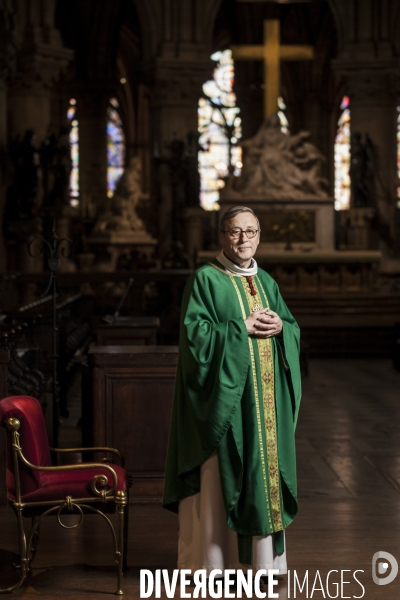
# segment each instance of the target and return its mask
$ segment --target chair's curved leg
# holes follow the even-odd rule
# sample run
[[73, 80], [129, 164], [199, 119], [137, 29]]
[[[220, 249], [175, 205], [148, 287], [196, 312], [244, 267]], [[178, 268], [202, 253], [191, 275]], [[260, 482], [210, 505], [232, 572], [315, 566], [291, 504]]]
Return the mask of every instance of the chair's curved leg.
[[124, 555], [124, 533], [125, 531], [124, 526], [125, 508], [127, 504], [127, 495], [122, 491], [118, 491], [115, 497], [115, 502], [117, 507], [118, 513], [119, 528], [118, 531], [118, 540], [117, 563], [117, 573], [118, 581], [116, 595], [123, 595], [122, 586], [123, 567]]
[[127, 557], [128, 559], [128, 542], [129, 520], [129, 489], [128, 487], [126, 495], [127, 502], [125, 511], [124, 524], [124, 535], [123, 558], [123, 572], [129, 571]]
[[29, 562], [27, 556], [27, 551], [26, 538], [24, 529], [22, 512], [22, 508], [13, 506], [16, 512], [18, 527], [19, 548], [21, 565], [20, 563], [20, 576], [18, 581], [13, 585], [6, 588], [0, 588], [0, 593], [9, 593], [14, 591], [18, 589], [22, 584], [26, 578], [29, 567]]
[[27, 553], [29, 561], [29, 569], [35, 557], [39, 540], [40, 528], [41, 521], [36, 518], [38, 517], [32, 517], [32, 529], [34, 533], [31, 539], [31, 543], [29, 548], [27, 548]]
[[82, 504], [78, 506], [82, 508], [88, 509], [95, 513], [100, 515], [108, 524], [113, 537], [115, 557], [115, 561], [117, 565], [118, 585], [115, 595], [123, 595], [122, 586], [122, 579], [123, 571], [122, 567], [123, 563], [124, 535], [124, 519], [125, 507], [127, 503], [126, 493], [120, 490], [116, 495], [114, 500], [118, 510], [118, 537], [116, 534], [111, 520], [103, 513], [99, 510], [89, 505]]

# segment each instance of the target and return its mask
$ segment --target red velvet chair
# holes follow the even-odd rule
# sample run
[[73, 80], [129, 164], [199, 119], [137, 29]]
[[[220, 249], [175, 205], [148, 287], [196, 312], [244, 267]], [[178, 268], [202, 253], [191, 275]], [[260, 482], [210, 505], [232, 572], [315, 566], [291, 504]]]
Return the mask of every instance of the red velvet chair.
[[[40, 524], [43, 518], [48, 515], [56, 515], [60, 525], [65, 526], [62, 522], [62, 511], [78, 512], [80, 516], [79, 525], [87, 512], [96, 513], [106, 520], [111, 530], [114, 542], [118, 581], [116, 595], [122, 595], [122, 570], [124, 557], [125, 519], [125, 510], [128, 504], [128, 479], [120, 452], [111, 448], [88, 448], [54, 449], [55, 453], [86, 451], [112, 453], [118, 456], [121, 466], [104, 462], [81, 463], [61, 466], [51, 466], [50, 451], [42, 408], [35, 398], [27, 396], [14, 396], [0, 400], [0, 423], [7, 429], [7, 453], [6, 480], [8, 500], [17, 516], [21, 565], [19, 581], [14, 585], [6, 589], [0, 588], [0, 593], [10, 592], [19, 588], [28, 574], [35, 552]], [[118, 535], [115, 531], [111, 521], [106, 513], [114, 512], [118, 509]], [[23, 517], [32, 517], [32, 528], [28, 536], [25, 535]]]

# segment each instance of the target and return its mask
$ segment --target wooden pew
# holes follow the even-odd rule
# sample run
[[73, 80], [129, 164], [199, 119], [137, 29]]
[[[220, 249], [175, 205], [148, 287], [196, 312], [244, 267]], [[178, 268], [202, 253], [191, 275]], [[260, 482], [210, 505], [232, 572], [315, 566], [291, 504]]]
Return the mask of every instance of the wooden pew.
[[83, 395], [83, 428], [85, 433], [91, 429], [91, 436], [84, 435], [84, 445], [109, 446], [118, 448], [125, 457], [126, 467], [133, 479], [131, 497], [137, 501], [159, 501], [162, 494], [165, 462], [178, 352], [177, 346], [95, 346], [90, 349], [88, 358], [91, 383], [90, 400], [87, 393]]

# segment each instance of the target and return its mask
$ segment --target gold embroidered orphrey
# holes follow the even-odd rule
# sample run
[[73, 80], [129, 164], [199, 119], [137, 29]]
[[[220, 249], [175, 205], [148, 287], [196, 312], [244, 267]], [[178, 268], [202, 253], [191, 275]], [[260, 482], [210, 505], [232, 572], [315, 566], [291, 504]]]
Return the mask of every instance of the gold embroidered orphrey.
[[264, 307], [260, 306], [257, 302], [252, 308], [252, 312], [255, 312], [261, 309], [262, 308]]
[[[252, 366], [258, 427], [261, 460], [268, 517], [270, 526], [272, 531], [279, 531], [283, 529], [281, 510], [280, 480], [278, 458], [274, 379], [274, 369], [272, 349], [272, 343], [270, 338], [258, 338], [256, 341], [258, 349], [260, 364], [262, 397], [264, 412], [264, 426], [266, 442], [267, 468], [265, 460], [260, 411], [258, 387], [253, 345], [251, 338], [249, 336], [249, 344]], [[247, 316], [237, 281], [240, 280], [244, 290], [250, 313], [262, 308], [252, 295], [245, 277], [238, 278], [230, 276], [232, 283], [236, 289], [244, 320]], [[253, 281], [260, 298], [260, 291], [262, 291], [266, 310], [269, 310], [269, 302], [258, 276], [257, 281]]]

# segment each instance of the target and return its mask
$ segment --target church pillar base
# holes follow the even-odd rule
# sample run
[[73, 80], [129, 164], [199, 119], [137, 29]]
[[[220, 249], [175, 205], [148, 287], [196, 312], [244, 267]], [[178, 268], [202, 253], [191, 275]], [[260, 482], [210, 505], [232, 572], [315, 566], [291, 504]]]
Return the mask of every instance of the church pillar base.
[[339, 216], [341, 229], [344, 233], [344, 240], [340, 245], [339, 249], [356, 250], [374, 250], [379, 249], [379, 236], [375, 224], [377, 212], [374, 208], [355, 208], [344, 211], [340, 211]]

